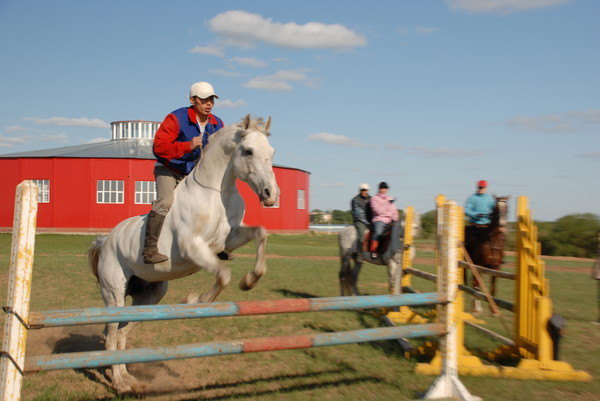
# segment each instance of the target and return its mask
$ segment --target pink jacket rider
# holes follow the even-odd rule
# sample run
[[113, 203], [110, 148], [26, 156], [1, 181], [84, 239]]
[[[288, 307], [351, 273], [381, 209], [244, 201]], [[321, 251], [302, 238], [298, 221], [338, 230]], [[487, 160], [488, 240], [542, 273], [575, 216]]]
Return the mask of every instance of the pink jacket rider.
[[386, 194], [379, 193], [371, 198], [370, 203], [371, 208], [373, 213], [373, 217], [372, 222], [381, 221], [388, 225], [392, 221], [399, 221], [399, 214], [395, 204], [391, 202], [394, 198]]

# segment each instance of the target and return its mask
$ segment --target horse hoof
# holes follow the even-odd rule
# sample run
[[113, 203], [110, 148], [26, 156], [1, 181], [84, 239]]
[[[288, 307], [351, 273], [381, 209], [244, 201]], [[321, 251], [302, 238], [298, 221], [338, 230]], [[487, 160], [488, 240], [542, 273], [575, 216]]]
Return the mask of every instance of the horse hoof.
[[242, 279], [239, 284], [240, 289], [247, 291], [251, 289], [255, 286], [256, 282], [256, 280], [251, 281], [251, 275], [252, 274], [248, 273]]
[[182, 301], [182, 303], [187, 304], [194, 304], [199, 303], [200, 298], [199, 294], [195, 293], [189, 293]]
[[136, 383], [131, 386], [131, 394], [138, 395], [144, 394], [146, 391], [146, 384]]

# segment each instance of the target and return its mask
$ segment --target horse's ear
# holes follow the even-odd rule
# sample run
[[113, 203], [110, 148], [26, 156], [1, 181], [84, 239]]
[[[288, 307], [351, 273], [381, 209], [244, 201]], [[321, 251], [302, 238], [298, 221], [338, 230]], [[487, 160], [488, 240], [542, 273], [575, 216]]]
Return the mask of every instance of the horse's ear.
[[268, 133], [270, 128], [271, 122], [271, 116], [269, 116], [267, 121], [265, 125], [265, 133]]
[[247, 130], [249, 128], [251, 119], [250, 114], [247, 114], [242, 121], [242, 128], [243, 130]]

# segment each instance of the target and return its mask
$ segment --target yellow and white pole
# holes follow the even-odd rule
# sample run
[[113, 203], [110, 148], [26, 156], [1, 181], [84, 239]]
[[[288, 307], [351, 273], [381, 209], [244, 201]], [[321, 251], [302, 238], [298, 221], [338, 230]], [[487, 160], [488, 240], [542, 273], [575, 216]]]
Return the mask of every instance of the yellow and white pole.
[[37, 211], [37, 200], [38, 188], [33, 181], [27, 180], [17, 186], [11, 252], [8, 294], [2, 351], [0, 362], [0, 400], [5, 401], [20, 400], [26, 346], [27, 330], [20, 320], [28, 322], [31, 287], [31, 283], [34, 252]]

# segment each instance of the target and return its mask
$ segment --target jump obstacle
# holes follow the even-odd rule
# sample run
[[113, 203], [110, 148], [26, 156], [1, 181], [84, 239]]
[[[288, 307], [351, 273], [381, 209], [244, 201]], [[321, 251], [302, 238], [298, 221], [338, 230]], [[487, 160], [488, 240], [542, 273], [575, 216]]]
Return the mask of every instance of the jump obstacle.
[[[60, 369], [95, 368], [108, 365], [159, 361], [230, 354], [283, 350], [427, 336], [440, 336], [441, 374], [434, 382], [425, 395], [425, 399], [456, 398], [463, 400], [480, 400], [471, 394], [458, 379], [458, 325], [456, 300], [458, 295], [457, 284], [459, 279], [457, 254], [460, 229], [459, 207], [451, 201], [443, 205], [444, 226], [440, 244], [440, 263], [436, 293], [254, 301], [224, 302], [184, 305], [158, 305], [79, 309], [29, 313], [37, 207], [37, 186], [31, 181], [24, 181], [17, 187], [9, 279], [8, 303], [3, 309], [7, 312], [0, 364], [0, 401], [20, 400], [23, 377], [25, 373]], [[110, 351], [78, 352], [25, 358], [27, 330], [40, 328], [113, 322], [181, 319], [226, 316], [238, 316], [315, 311], [352, 310], [367, 308], [399, 307], [438, 304], [439, 322], [398, 327], [384, 327], [333, 333], [256, 338], [228, 341]]]
[[[593, 379], [587, 372], [575, 369], [567, 362], [555, 360], [552, 340], [548, 332], [548, 324], [552, 314], [552, 302], [549, 292], [549, 282], [545, 275], [545, 266], [540, 254], [541, 247], [537, 239], [537, 228], [533, 222], [531, 210], [528, 209], [526, 196], [519, 196], [517, 203], [517, 232], [516, 273], [498, 271], [475, 265], [463, 261], [462, 248], [458, 249], [458, 285], [459, 291], [453, 303], [457, 309], [458, 365], [459, 373], [464, 375], [505, 377], [519, 379], [586, 381]], [[511, 339], [480, 326], [483, 322], [464, 310], [464, 292], [479, 300], [488, 301], [490, 295], [466, 286], [463, 280], [464, 268], [475, 268], [480, 273], [515, 281], [515, 298], [512, 302], [496, 298], [492, 298], [498, 308], [515, 313]], [[403, 290], [414, 291], [410, 288], [412, 276], [435, 282], [440, 275], [440, 243], [445, 223], [443, 209], [446, 199], [442, 194], [436, 198], [437, 214], [437, 250], [436, 257], [437, 275], [412, 267], [411, 252], [404, 252], [402, 286]], [[497, 340], [503, 344], [487, 357], [495, 362], [519, 360], [517, 366], [508, 366], [484, 364], [481, 359], [469, 352], [465, 346], [465, 324]], [[426, 323], [431, 320], [419, 314], [406, 305], [401, 307], [398, 312], [389, 312], [386, 319], [395, 324], [418, 323]], [[430, 363], [418, 363], [416, 369], [417, 373], [433, 375], [440, 373], [440, 353], [436, 352]], [[411, 230], [405, 230], [404, 247], [412, 247], [414, 243]], [[411, 206], [405, 209], [406, 222], [411, 222], [413, 211]], [[430, 343], [420, 348], [422, 352], [435, 351], [435, 345]], [[464, 222], [464, 213], [462, 208], [458, 208], [460, 222]], [[464, 241], [464, 231], [461, 227], [459, 235], [459, 243]]]

